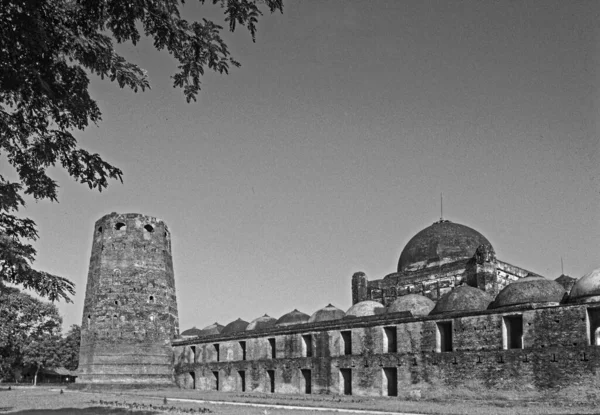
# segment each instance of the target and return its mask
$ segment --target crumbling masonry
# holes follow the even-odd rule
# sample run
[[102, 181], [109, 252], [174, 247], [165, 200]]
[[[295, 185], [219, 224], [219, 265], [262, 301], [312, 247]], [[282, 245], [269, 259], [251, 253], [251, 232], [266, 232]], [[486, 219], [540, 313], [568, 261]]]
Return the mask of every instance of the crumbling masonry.
[[250, 392], [308, 394], [344, 394], [374, 396], [395, 396], [415, 383], [426, 382], [460, 385], [473, 380], [493, 387], [507, 382], [538, 387], [560, 386], [592, 379], [600, 369], [600, 268], [577, 280], [564, 275], [553, 281], [496, 258], [494, 249], [486, 238], [474, 229], [447, 221], [438, 221], [415, 235], [402, 250], [397, 271], [378, 280], [369, 280], [364, 273], [356, 273], [351, 280], [353, 304], [346, 312], [329, 305], [309, 315], [294, 310], [277, 319], [264, 315], [249, 323], [239, 318], [225, 326], [215, 323], [201, 330], [194, 328], [177, 335], [177, 312], [168, 232], [163, 222], [145, 216], [110, 214], [96, 223], [83, 321], [80, 383], [146, 385], [176, 383], [181, 388], [230, 392]]
[[169, 385], [173, 384], [172, 353], [171, 342], [178, 334], [178, 318], [169, 229], [164, 222], [155, 218], [138, 214], [120, 214], [112, 213], [101, 218], [95, 225], [82, 322], [79, 373], [78, 384]]

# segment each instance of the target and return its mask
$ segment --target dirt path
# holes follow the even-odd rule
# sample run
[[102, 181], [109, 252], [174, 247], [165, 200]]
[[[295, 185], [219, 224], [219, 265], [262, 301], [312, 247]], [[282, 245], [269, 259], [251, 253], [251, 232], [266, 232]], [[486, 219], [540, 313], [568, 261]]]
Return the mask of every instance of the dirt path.
[[399, 412], [371, 411], [371, 410], [341, 409], [322, 407], [314, 407], [287, 405], [265, 404], [234, 402], [214, 401], [179, 398], [170, 398], [169, 401], [192, 402], [203, 404], [219, 405], [242, 406], [261, 408], [274, 409], [298, 410], [324, 412], [345, 413], [365, 414], [386, 415], [424, 415], [422, 414]]

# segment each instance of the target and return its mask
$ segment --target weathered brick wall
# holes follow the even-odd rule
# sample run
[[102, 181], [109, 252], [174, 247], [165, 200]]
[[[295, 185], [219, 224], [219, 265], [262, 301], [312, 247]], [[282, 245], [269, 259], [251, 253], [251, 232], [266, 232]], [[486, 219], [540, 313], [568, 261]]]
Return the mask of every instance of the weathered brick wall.
[[366, 300], [378, 301], [387, 306], [397, 298], [409, 294], [418, 294], [423, 295], [435, 301], [455, 287], [466, 284], [479, 288], [495, 296], [508, 284], [528, 275], [538, 275], [529, 271], [498, 260], [493, 257], [488, 261], [478, 262], [475, 257], [468, 260], [461, 260], [451, 263], [444, 264], [437, 268], [427, 268], [420, 270], [389, 274], [382, 279], [368, 281], [364, 273], [355, 273], [352, 279], [352, 292], [353, 304]]
[[499, 290], [505, 287], [511, 283], [516, 281], [529, 275], [539, 275], [532, 272], [505, 262], [497, 260], [497, 278]]
[[113, 214], [105, 216], [96, 222], [84, 306], [78, 383], [116, 383], [165, 384], [173, 381], [172, 369], [173, 359], [170, 342], [178, 333], [178, 318], [169, 230], [163, 222], [153, 217], [136, 214]]
[[[366, 299], [378, 301], [387, 306], [398, 297], [409, 294], [418, 294], [423, 295], [435, 301], [453, 288], [466, 282], [467, 276], [467, 261], [462, 260], [449, 264], [445, 264], [436, 269], [429, 268], [417, 271], [390, 274], [382, 279], [369, 281], [366, 282]], [[353, 286], [353, 293], [355, 289]]]
[[[592, 378], [600, 368], [600, 347], [589, 345], [589, 325], [586, 308], [599, 305], [587, 304], [549, 307], [523, 306], [497, 311], [413, 318], [398, 314], [385, 317], [377, 316], [279, 328], [251, 334], [242, 334], [174, 342], [175, 356], [187, 356], [186, 351], [195, 340], [197, 349], [206, 343], [233, 344], [245, 339], [248, 349], [248, 360], [220, 362], [201, 359], [194, 363], [183, 357], [175, 365], [181, 387], [189, 387], [188, 377], [190, 372], [195, 373], [197, 390], [210, 390], [216, 388], [213, 372], [219, 372], [220, 390], [239, 391], [241, 386], [239, 371], [245, 371], [247, 391], [270, 392], [270, 384], [267, 370], [275, 371], [275, 393], [304, 393], [306, 386], [302, 370], [310, 371], [313, 394], [325, 393], [338, 394], [345, 393], [341, 369], [351, 370], [353, 395], [382, 396], [388, 394], [386, 369], [397, 374], [398, 391], [420, 382], [439, 382], [456, 386], [475, 380], [492, 387], [509, 383], [544, 387], [569, 384], [574, 381], [584, 382]], [[505, 349], [503, 322], [505, 316], [522, 316], [523, 349]], [[452, 326], [452, 352], [439, 352], [438, 323], [450, 322]], [[396, 352], [387, 353], [385, 327], [396, 327]], [[263, 350], [269, 337], [277, 338], [278, 357], [272, 360]], [[313, 357], [303, 357], [302, 334], [311, 334], [313, 341]], [[341, 331], [352, 331], [352, 355], [344, 355]], [[252, 349], [260, 347], [260, 352]]]

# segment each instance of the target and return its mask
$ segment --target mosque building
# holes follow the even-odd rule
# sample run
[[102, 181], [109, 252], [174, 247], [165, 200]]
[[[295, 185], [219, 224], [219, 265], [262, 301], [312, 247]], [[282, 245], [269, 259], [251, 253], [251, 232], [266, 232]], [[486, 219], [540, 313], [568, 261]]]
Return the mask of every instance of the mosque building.
[[[128, 219], [127, 226], [134, 233], [130, 237], [113, 230], [96, 237], [90, 270], [93, 280], [90, 286], [102, 295], [100, 300], [87, 292], [83, 327], [82, 361], [86, 362], [83, 383], [110, 383], [107, 368], [115, 372], [112, 377], [140, 385], [166, 383], [165, 352], [167, 346], [171, 349], [170, 378], [181, 388], [208, 391], [298, 394], [337, 394], [371, 396], [397, 396], [400, 391], [421, 382], [455, 385], [476, 381], [492, 387], [508, 382], [544, 388], [591, 380], [600, 368], [600, 295], [600, 268], [577, 280], [564, 275], [552, 280], [498, 259], [489, 240], [475, 229], [445, 220], [440, 220], [416, 234], [402, 250], [396, 272], [371, 281], [363, 272], [354, 273], [351, 280], [352, 306], [344, 311], [330, 304], [309, 315], [295, 309], [278, 318], [263, 315], [249, 321], [238, 319], [225, 325], [214, 323], [202, 329], [192, 328], [177, 335], [177, 312], [170, 259], [170, 236], [164, 222], [147, 216], [114, 214], [97, 222], [96, 227], [112, 228]], [[119, 296], [127, 287], [133, 283], [132, 302], [135, 312], [129, 309], [126, 320], [119, 319]], [[115, 274], [129, 276], [117, 293], [108, 292], [102, 282], [110, 276], [114, 285]], [[109, 351], [111, 344], [114, 350], [152, 350], [155, 358], [133, 353], [126, 360]], [[105, 271], [97, 264], [104, 264], [102, 244], [109, 246], [110, 260]], [[149, 289], [142, 283], [146, 275], [152, 275], [154, 285]], [[120, 246], [118, 241], [126, 241], [139, 252], [129, 253], [127, 244]], [[145, 230], [145, 223], [159, 231], [158, 235]], [[101, 356], [94, 356], [95, 350], [102, 350]], [[127, 272], [116, 273], [118, 267]]]

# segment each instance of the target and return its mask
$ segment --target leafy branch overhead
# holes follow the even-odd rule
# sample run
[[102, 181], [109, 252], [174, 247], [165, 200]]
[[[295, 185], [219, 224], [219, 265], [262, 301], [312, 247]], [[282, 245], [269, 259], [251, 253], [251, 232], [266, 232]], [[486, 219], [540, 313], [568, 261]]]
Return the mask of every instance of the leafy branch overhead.
[[[181, 88], [187, 101], [195, 101], [201, 85], [200, 79], [207, 70], [228, 74], [230, 66], [240, 66], [219, 34], [224, 28], [209, 20], [189, 22], [180, 15], [183, 2], [172, 0], [0, 0], [0, 153], [16, 171], [19, 180], [13, 181], [0, 177], [0, 280], [20, 284], [54, 300], [62, 298], [67, 301], [74, 291], [73, 284], [66, 279], [33, 269], [31, 265], [36, 253], [32, 246], [21, 241], [37, 239], [35, 223], [29, 219], [20, 219], [14, 214], [25, 205], [22, 194], [41, 199], [57, 200], [58, 184], [46, 174], [49, 167], [60, 165], [77, 181], [101, 192], [111, 179], [122, 180], [122, 171], [104, 160], [97, 154], [91, 154], [79, 146], [73, 133], [101, 120], [100, 110], [88, 92], [90, 73], [138, 92], [150, 87], [146, 71], [115, 52], [114, 44], [129, 41], [136, 45], [143, 35], [153, 38], [155, 49], [166, 49], [178, 62], [177, 72], [172, 76], [174, 87]], [[282, 0], [209, 0], [208, 2], [221, 7], [230, 30], [245, 26], [255, 41], [258, 20], [262, 13], [260, 6], [271, 12], [282, 11]]]

